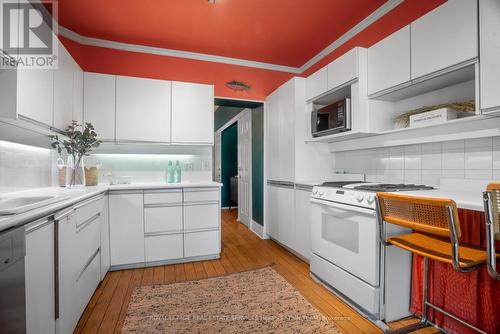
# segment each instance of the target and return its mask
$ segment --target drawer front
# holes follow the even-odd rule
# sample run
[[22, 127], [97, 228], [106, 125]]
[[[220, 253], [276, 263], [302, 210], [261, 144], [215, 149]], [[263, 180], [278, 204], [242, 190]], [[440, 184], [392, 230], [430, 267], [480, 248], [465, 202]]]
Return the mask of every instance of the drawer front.
[[87, 221], [98, 213], [104, 213], [105, 199], [103, 194], [99, 196], [95, 197], [85, 201], [75, 206], [76, 211], [75, 212], [75, 219], [79, 225]]
[[219, 204], [201, 204], [197, 205], [184, 205], [184, 230], [187, 231], [203, 229], [215, 228], [219, 227]]
[[212, 202], [215, 201], [219, 201], [219, 192], [217, 188], [198, 188], [196, 189], [185, 189], [184, 192], [184, 202], [204, 202], [208, 201]]
[[95, 256], [85, 269], [81, 274], [77, 281], [78, 315], [78, 319], [83, 312], [86, 306], [90, 300], [100, 281], [100, 254], [96, 252]]
[[183, 214], [182, 205], [177, 207], [150, 207], [144, 208], [145, 229], [145, 233], [160, 232], [178, 232], [182, 233], [183, 227]]
[[102, 219], [102, 216], [98, 213], [82, 224], [77, 224], [76, 231], [76, 235], [77, 251], [75, 255], [76, 262], [76, 268], [78, 268], [78, 272], [87, 264], [90, 259], [95, 253], [100, 246], [100, 235]]
[[182, 203], [182, 189], [176, 189], [174, 190], [152, 190], [144, 192], [144, 205], [165, 204], [178, 204]]
[[184, 257], [194, 257], [198, 256], [211, 255], [220, 253], [220, 248], [219, 233], [218, 229], [213, 231], [209, 231], [188, 233], [184, 233], [184, 251], [185, 249]]
[[182, 258], [183, 256], [183, 234], [172, 234], [166, 235], [145, 236], [145, 256], [146, 262], [160, 261], [167, 260]]

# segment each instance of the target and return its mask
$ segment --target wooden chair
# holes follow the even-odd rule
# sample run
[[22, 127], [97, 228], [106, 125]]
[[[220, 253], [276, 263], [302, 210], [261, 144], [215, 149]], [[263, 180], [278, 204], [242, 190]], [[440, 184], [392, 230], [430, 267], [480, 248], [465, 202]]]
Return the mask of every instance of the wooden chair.
[[[406, 250], [424, 257], [424, 262], [422, 308], [422, 318], [418, 324], [390, 331], [390, 333], [408, 333], [431, 324], [427, 317], [427, 308], [429, 307], [452, 318], [461, 323], [481, 333], [484, 332], [454, 315], [428, 301], [428, 258], [438, 261], [451, 264], [456, 271], [463, 272], [469, 272], [486, 263], [487, 254], [484, 250], [468, 245], [460, 244], [459, 239], [461, 234], [457, 208], [455, 202], [449, 199], [438, 199], [404, 195], [392, 193], [377, 193], [377, 209], [380, 232], [380, 242], [386, 246], [395, 246]], [[414, 231], [409, 233], [387, 237], [385, 229], [386, 222], [392, 224], [408, 228]]]
[[497, 259], [500, 255], [496, 253], [495, 242], [496, 240], [500, 240], [500, 182], [489, 183], [486, 190], [484, 193], [483, 197], [485, 208], [485, 213], [486, 217], [485, 221], [486, 227], [486, 235], [487, 251], [488, 255], [487, 260], [487, 266], [490, 276], [500, 281], [500, 275], [496, 268]]

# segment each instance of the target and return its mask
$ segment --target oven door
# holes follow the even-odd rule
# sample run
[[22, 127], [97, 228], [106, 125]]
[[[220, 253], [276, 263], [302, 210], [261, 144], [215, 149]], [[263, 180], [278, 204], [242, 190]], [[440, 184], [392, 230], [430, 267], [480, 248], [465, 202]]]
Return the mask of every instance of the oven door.
[[379, 268], [380, 250], [378, 242], [378, 227], [375, 210], [362, 208], [338, 203], [315, 199], [311, 199], [312, 205], [312, 252], [371, 285], [375, 287], [379, 285]]

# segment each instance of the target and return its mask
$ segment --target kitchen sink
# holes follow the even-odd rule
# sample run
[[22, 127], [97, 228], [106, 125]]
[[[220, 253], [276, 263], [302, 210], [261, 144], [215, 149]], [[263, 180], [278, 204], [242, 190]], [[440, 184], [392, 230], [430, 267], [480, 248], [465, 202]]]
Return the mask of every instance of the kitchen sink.
[[4, 197], [0, 198], [0, 215], [6, 215], [17, 214], [21, 213], [41, 207], [47, 205], [55, 203], [69, 198], [69, 196], [51, 195], [44, 196], [16, 196]]

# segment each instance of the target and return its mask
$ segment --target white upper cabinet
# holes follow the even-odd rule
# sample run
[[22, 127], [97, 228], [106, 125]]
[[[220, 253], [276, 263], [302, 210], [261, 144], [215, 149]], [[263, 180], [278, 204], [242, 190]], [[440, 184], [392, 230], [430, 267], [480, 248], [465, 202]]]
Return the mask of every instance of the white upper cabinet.
[[410, 70], [410, 27], [407, 26], [394, 33], [372, 46], [368, 50], [368, 94], [373, 94], [404, 83], [410, 81], [411, 77]]
[[327, 66], [327, 90], [330, 90], [353, 80], [358, 77], [358, 48], [354, 48], [349, 51], [340, 57], [335, 60]]
[[116, 141], [123, 141], [162, 142], [170, 142], [171, 94], [171, 82], [167, 81], [123, 76], [117, 76], [116, 83]]
[[212, 145], [214, 140], [214, 90], [212, 85], [177, 82], [173, 81], [172, 84], [172, 143], [189, 144], [208, 144]]
[[315, 97], [320, 95], [328, 90], [328, 67], [326, 66], [309, 76], [306, 80], [306, 100], [309, 100]]
[[93, 73], [85, 73], [84, 78], [84, 121], [92, 123], [100, 139], [109, 141], [113, 141], [115, 138], [115, 93], [116, 77], [112, 75]]
[[480, 0], [480, 65], [481, 109], [500, 109], [500, 19], [500, 1], [496, 0]]
[[54, 81], [54, 71], [47, 69], [24, 69], [18, 69], [17, 74], [17, 115], [19, 115], [44, 124], [50, 126], [53, 124], [53, 97], [54, 89], [53, 85]]
[[63, 55], [68, 52], [63, 48], [59, 48], [60, 57], [59, 58], [59, 65], [58, 69], [54, 70], [54, 120], [53, 125], [56, 129], [63, 130], [69, 125], [73, 118], [73, 89], [74, 82], [73, 77], [74, 69], [70, 62], [69, 55]]
[[[412, 79], [420, 77], [443, 69], [477, 57], [478, 55], [478, 5], [476, 0], [449, 0], [417, 20], [411, 23], [411, 71]], [[397, 59], [395, 54], [387, 60], [392, 62]]]
[[78, 70], [73, 72], [73, 97], [72, 116], [72, 120], [77, 121], [80, 125], [83, 121], [83, 95], [84, 75], [84, 71]]

